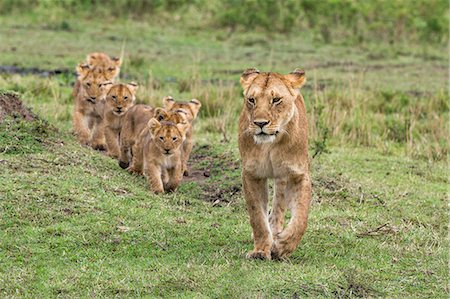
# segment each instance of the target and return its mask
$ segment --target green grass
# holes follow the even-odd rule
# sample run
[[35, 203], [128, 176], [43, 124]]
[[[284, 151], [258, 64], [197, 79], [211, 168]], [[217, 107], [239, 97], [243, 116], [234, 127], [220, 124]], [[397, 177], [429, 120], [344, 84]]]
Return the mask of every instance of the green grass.
[[[383, 44], [348, 47], [318, 43], [301, 36], [266, 35], [261, 33], [236, 33], [227, 37], [227, 31], [200, 31], [175, 27], [149, 27], [147, 23], [120, 20], [104, 25], [67, 18], [71, 31], [57, 26], [62, 21], [56, 17], [40, 24], [22, 16], [0, 18], [0, 40], [0, 64], [45, 69], [72, 69], [89, 51], [102, 50], [117, 55], [126, 39], [126, 53], [121, 77], [140, 82], [139, 101], [156, 104], [168, 93], [180, 98], [198, 97], [204, 104], [196, 129], [192, 166], [197, 170], [211, 169], [211, 176], [204, 181], [183, 183], [177, 192], [158, 196], [150, 194], [145, 179], [130, 175], [118, 167], [117, 162], [95, 151], [79, 146], [71, 135], [71, 76], [59, 75], [48, 78], [31, 75], [0, 75], [0, 88], [18, 91], [24, 101], [45, 121], [27, 123], [10, 119], [0, 125], [0, 297], [138, 297], [397, 297], [448, 298], [448, 223], [447, 210], [448, 180], [446, 159], [448, 110], [448, 95], [444, 90], [447, 79], [447, 55], [438, 47], [416, 44], [403, 48]], [[248, 261], [243, 256], [252, 248], [251, 231], [240, 187], [240, 166], [236, 141], [236, 118], [241, 106], [241, 91], [238, 85], [239, 72], [249, 66], [285, 72], [302, 65], [309, 75], [309, 83], [304, 90], [311, 126], [311, 143], [324, 141], [324, 128], [330, 129], [322, 153], [312, 160], [313, 197], [308, 230], [301, 244], [287, 262]], [[403, 130], [407, 119], [414, 121], [412, 146]], [[225, 134], [230, 142], [221, 142]]]

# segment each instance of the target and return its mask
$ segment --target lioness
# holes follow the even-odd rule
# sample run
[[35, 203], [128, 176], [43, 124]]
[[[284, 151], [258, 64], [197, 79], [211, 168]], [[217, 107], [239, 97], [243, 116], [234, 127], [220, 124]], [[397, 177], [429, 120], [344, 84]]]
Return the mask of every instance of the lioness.
[[[135, 101], [135, 96], [138, 85], [133, 82], [127, 84], [117, 83], [115, 84], [109, 83], [109, 86], [105, 88], [105, 105], [103, 122], [107, 148], [107, 154], [111, 157], [118, 158], [120, 150], [119, 145], [119, 137], [125, 118], [126, 113], [128, 112], [129, 108], [133, 106]], [[104, 86], [107, 86], [105, 82]]]
[[[143, 162], [144, 173], [151, 189], [155, 193], [160, 193], [166, 191], [172, 191], [176, 189], [180, 183], [183, 176], [181, 160], [181, 145], [185, 139], [186, 129], [186, 125], [182, 122], [177, 124], [167, 121], [159, 121], [153, 117], [148, 123], [148, 131], [144, 130], [140, 137], [143, 145]], [[181, 118], [186, 117], [180, 113]]]
[[186, 139], [183, 144], [182, 165], [183, 163], [183, 174], [188, 177], [189, 173], [187, 164], [193, 147], [193, 120], [196, 118], [201, 107], [201, 102], [196, 99], [192, 99], [189, 101], [176, 101], [170, 96], [163, 98], [164, 109], [178, 112], [182, 112], [186, 113], [188, 122], [191, 124], [187, 129], [186, 135]]
[[[305, 105], [303, 98], [298, 89], [305, 83], [305, 72], [298, 69], [287, 75], [275, 73], [262, 73], [255, 69], [248, 69], [241, 75], [240, 82], [244, 92], [244, 106], [240, 116], [238, 142], [243, 165], [242, 175], [244, 194], [253, 232], [254, 250], [247, 254], [247, 258], [254, 259], [277, 259], [287, 257], [296, 249], [307, 227], [308, 212], [311, 198], [311, 183], [309, 171], [308, 150], [308, 130]], [[268, 215], [268, 189], [267, 178], [274, 178], [275, 188], [271, 212]], [[291, 209], [292, 215], [287, 227], [283, 229], [285, 211], [287, 207]]]
[[73, 117], [73, 125], [74, 131], [80, 143], [91, 146], [95, 149], [104, 150], [106, 147], [104, 133], [101, 128], [101, 124], [103, 116], [104, 103], [103, 96], [103, 91], [102, 87], [109, 79], [102, 70], [91, 67], [86, 64], [79, 64], [76, 69], [78, 76], [77, 81], [78, 85], [74, 86], [73, 94], [75, 98]]

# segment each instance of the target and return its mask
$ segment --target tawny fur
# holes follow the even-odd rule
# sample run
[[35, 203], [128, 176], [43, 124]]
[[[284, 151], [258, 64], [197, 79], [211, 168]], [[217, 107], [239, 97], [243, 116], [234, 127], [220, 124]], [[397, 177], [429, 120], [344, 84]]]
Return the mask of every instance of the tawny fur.
[[182, 123], [176, 124], [172, 122], [163, 121], [159, 122], [156, 118], [152, 118], [149, 122], [147, 127], [141, 134], [140, 138], [143, 145], [143, 164], [144, 174], [147, 179], [151, 190], [155, 193], [160, 193], [166, 191], [174, 191], [179, 185], [183, 176], [181, 161], [181, 146], [185, 138], [186, 131], [186, 126]]
[[76, 83], [73, 90], [74, 101], [73, 122], [73, 128], [76, 136], [81, 144], [92, 146], [95, 149], [104, 150], [106, 147], [104, 135], [102, 128], [102, 124], [104, 108], [103, 89], [103, 84], [108, 82], [109, 78], [102, 70], [91, 67], [85, 64], [79, 64], [76, 69], [78, 76]]
[[105, 104], [103, 125], [105, 134], [107, 149], [107, 153], [110, 157], [119, 158], [120, 149], [119, 140], [121, 130], [125, 120], [125, 117], [129, 110], [134, 104], [136, 91], [138, 87], [136, 83], [132, 83], [124, 84], [120, 83], [112, 84], [111, 82], [110, 86], [105, 88]]
[[164, 104], [164, 108], [167, 110], [186, 113], [189, 124], [186, 134], [186, 139], [183, 144], [182, 157], [183, 174], [186, 176], [189, 176], [188, 162], [193, 146], [193, 122], [195, 118], [196, 118], [201, 107], [201, 103], [198, 99], [193, 99], [189, 101], [176, 101], [171, 97], [169, 96], [164, 98], [163, 102]]
[[[305, 75], [303, 71], [297, 70], [287, 75], [283, 75], [276, 73], [261, 73], [255, 69], [248, 69], [242, 75], [240, 81], [244, 91], [244, 105], [239, 122], [239, 132], [238, 143], [243, 165], [242, 175], [244, 192], [253, 233], [254, 249], [247, 254], [247, 258], [270, 259], [287, 258], [297, 247], [306, 229], [309, 208], [311, 197], [311, 183], [309, 170], [308, 147], [308, 130], [305, 105], [303, 98], [298, 89], [305, 83]], [[269, 178], [274, 179], [275, 190], [270, 215], [268, 205], [269, 197], [267, 182]], [[287, 208], [291, 209], [291, 219], [284, 228], [284, 216]]]
[[119, 58], [115, 57], [111, 57], [104, 53], [98, 52], [87, 54], [86, 61], [89, 66], [94, 67], [101, 69], [106, 73], [110, 80], [115, 80], [119, 75], [120, 71], [120, 67], [122, 62]]

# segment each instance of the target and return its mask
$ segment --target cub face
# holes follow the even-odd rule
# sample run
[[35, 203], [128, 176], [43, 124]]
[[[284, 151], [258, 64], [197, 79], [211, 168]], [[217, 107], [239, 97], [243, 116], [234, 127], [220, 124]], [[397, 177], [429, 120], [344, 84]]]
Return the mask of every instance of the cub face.
[[120, 71], [120, 67], [122, 62], [119, 58], [115, 57], [111, 57], [104, 53], [98, 52], [94, 52], [96, 53], [91, 53], [87, 55], [87, 59], [86, 60], [88, 65], [92, 67], [96, 67], [101, 69], [106, 73], [110, 80], [114, 78], [118, 75]]
[[179, 150], [185, 138], [185, 125], [181, 123], [176, 124], [172, 122], [166, 121], [159, 121], [155, 118], [152, 118], [148, 124], [150, 134], [154, 143], [162, 155], [168, 156], [172, 155], [178, 150]]
[[288, 75], [283, 75], [276, 73], [261, 73], [255, 69], [248, 69], [241, 75], [240, 82], [244, 91], [244, 112], [247, 113], [250, 122], [248, 130], [253, 136], [255, 143], [270, 143], [274, 142], [279, 133], [282, 132], [293, 116], [295, 111], [295, 102], [299, 94], [298, 89], [306, 82], [305, 71], [297, 69]]
[[164, 108], [167, 110], [185, 113], [187, 117], [187, 122], [191, 122], [196, 118], [201, 107], [201, 103], [200, 101], [196, 99], [192, 99], [189, 101], [176, 101], [170, 96], [168, 96], [163, 99]]
[[123, 115], [127, 112], [129, 108], [133, 106], [135, 101], [135, 96], [138, 85], [134, 82], [126, 84], [119, 83], [115, 84], [111, 82], [107, 82], [102, 84], [106, 105], [106, 111], [112, 111], [114, 115], [119, 116]]
[[76, 69], [80, 83], [80, 87], [78, 95], [80, 97], [84, 100], [93, 104], [101, 100], [102, 96], [102, 85], [109, 80], [103, 71], [97, 68], [88, 66], [87, 64], [79, 64]]

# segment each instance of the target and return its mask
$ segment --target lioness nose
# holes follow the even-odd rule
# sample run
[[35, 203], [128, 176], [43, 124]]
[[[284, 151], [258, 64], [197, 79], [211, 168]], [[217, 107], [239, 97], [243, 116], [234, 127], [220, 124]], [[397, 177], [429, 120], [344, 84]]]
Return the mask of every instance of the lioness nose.
[[270, 121], [261, 120], [257, 120], [259, 121], [254, 121], [254, 124], [260, 127], [261, 128], [262, 128], [270, 123], [268, 122]]

